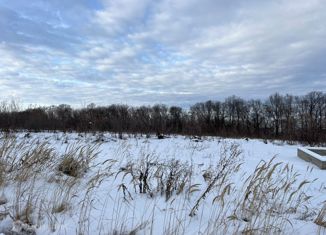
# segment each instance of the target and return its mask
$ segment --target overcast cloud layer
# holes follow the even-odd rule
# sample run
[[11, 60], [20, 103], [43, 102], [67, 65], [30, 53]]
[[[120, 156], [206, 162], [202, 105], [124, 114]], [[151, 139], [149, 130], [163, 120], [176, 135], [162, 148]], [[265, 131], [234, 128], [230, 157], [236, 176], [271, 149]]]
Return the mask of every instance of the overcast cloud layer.
[[246, 98], [265, 97], [274, 92], [301, 94], [314, 90], [326, 91], [326, 0], [280, 0], [272, 1], [250, 0], [124, 0], [48, 0], [0, 0], [0, 99], [14, 97], [26, 103], [49, 104], [69, 103], [77, 106], [92, 102], [99, 104], [124, 103], [136, 105], [153, 103], [186, 104], [209, 99], [222, 99], [233, 94]]

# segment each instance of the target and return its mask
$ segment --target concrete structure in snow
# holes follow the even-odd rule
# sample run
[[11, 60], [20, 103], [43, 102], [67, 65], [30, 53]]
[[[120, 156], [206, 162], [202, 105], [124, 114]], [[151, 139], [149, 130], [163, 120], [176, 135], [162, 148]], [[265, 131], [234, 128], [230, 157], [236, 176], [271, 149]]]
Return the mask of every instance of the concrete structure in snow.
[[301, 148], [298, 148], [297, 156], [306, 161], [308, 161], [316, 165], [320, 168], [322, 169], [326, 169], [326, 148], [314, 147], [304, 148], [300, 147]]

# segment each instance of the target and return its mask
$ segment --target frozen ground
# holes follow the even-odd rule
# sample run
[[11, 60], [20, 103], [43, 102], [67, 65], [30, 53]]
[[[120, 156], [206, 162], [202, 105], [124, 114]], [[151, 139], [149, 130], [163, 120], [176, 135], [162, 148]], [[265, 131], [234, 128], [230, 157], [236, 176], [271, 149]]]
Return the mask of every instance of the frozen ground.
[[[321, 170], [315, 166], [300, 159], [296, 155], [298, 145], [290, 145], [277, 141], [265, 143], [261, 140], [225, 139], [208, 137], [199, 140], [181, 136], [175, 136], [161, 140], [153, 138], [126, 136], [122, 140], [109, 133], [103, 134], [32, 133], [30, 136], [23, 132], [7, 138], [1, 137], [0, 144], [0, 171], [2, 171], [2, 183], [0, 174], [0, 234], [58, 234], [237, 234], [241, 233], [252, 234], [326, 234], [325, 228], [314, 223], [326, 200], [326, 170]], [[65, 155], [69, 154], [69, 150], [77, 149], [74, 156], [83, 155], [90, 155], [92, 159], [78, 176], [69, 176], [59, 167]], [[49, 158], [41, 164], [26, 157], [33, 151], [35, 156], [44, 154]], [[86, 148], [82, 151], [77, 146], [95, 146], [93, 151]], [[6, 142], [14, 137], [15, 147]], [[39, 146], [43, 151], [33, 150], [33, 146]]]

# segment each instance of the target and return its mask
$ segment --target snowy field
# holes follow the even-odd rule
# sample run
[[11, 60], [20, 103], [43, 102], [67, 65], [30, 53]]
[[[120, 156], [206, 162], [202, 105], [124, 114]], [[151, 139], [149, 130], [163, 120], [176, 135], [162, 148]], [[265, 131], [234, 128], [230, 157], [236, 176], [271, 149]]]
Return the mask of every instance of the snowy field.
[[262, 140], [226, 139], [209, 137], [200, 139], [178, 136], [163, 139], [127, 136], [120, 139], [109, 133], [102, 134], [20, 133], [7, 136], [1, 135], [0, 146], [0, 234], [168, 234], [325, 234], [326, 215], [322, 213], [323, 205], [325, 214], [326, 186], [326, 171], [296, 157], [298, 145], [289, 145], [280, 141], [266, 142]]

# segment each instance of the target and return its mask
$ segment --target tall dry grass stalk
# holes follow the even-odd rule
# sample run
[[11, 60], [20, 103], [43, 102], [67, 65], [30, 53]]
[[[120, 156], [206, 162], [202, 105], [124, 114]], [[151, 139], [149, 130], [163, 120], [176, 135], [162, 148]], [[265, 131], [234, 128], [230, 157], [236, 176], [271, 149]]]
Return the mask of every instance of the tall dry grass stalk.
[[[221, 200], [223, 201], [224, 196], [226, 192], [228, 192], [231, 185], [227, 183], [232, 174], [236, 173], [240, 168], [242, 163], [240, 158], [241, 152], [240, 146], [235, 143], [228, 144], [230, 143], [223, 143], [220, 154], [220, 158], [215, 169], [213, 173], [211, 173], [208, 180], [209, 182], [207, 187], [197, 200], [195, 204], [191, 210], [189, 216], [194, 217], [197, 212], [201, 202], [206, 199], [207, 195], [215, 188], [217, 188], [218, 194]], [[210, 170], [205, 172], [211, 172]], [[222, 189], [222, 195], [220, 193]]]
[[293, 166], [281, 163], [274, 163], [274, 157], [270, 161], [266, 162], [262, 161], [255, 169], [253, 173], [244, 181], [243, 188], [243, 192], [233, 213], [230, 218], [231, 220], [244, 221], [245, 225], [238, 223], [238, 229], [247, 234], [261, 233], [266, 234], [275, 233], [273, 234], [278, 234], [285, 230], [288, 225], [292, 226], [290, 220], [290, 216], [299, 212], [301, 208], [307, 207], [311, 196], [307, 195], [304, 188], [312, 182], [304, 179], [299, 181], [300, 174], [294, 170]]
[[326, 203], [325, 201], [323, 206], [320, 210], [314, 222], [316, 224], [324, 228], [325, 230], [326, 228]]

